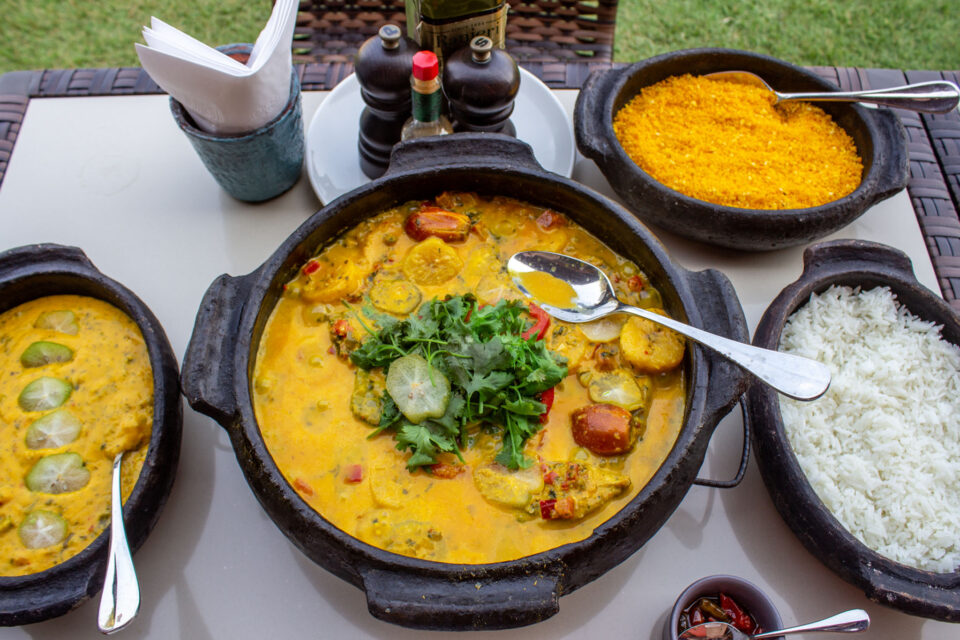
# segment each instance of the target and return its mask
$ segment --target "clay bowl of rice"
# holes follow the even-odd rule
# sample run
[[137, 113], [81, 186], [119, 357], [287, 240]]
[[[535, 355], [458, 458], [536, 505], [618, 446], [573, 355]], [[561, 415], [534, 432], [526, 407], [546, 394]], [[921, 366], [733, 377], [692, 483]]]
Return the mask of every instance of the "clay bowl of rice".
[[906, 137], [898, 117], [889, 109], [871, 109], [855, 103], [798, 102], [773, 105], [769, 93], [755, 87], [703, 77], [714, 72], [741, 70], [753, 72], [782, 92], [838, 91], [837, 87], [807, 69], [764, 55], [729, 49], [705, 48], [671, 52], [632, 64], [593, 72], [579, 93], [574, 114], [576, 144], [583, 155], [594, 160], [613, 189], [635, 215], [668, 231], [714, 245], [743, 250], [770, 250], [812, 242], [846, 226], [874, 204], [905, 188], [908, 176]]
[[960, 623], [960, 347], [960, 319], [941, 298], [917, 282], [907, 255], [884, 245], [848, 239], [813, 245], [804, 252], [804, 273], [771, 303], [758, 325], [753, 344], [814, 358], [831, 366], [833, 380], [827, 394], [815, 401], [803, 404], [780, 396], [760, 384], [748, 391], [748, 413], [756, 428], [751, 431], [761, 474], [778, 511], [806, 548], [842, 578], [862, 589], [870, 600], [910, 614]]

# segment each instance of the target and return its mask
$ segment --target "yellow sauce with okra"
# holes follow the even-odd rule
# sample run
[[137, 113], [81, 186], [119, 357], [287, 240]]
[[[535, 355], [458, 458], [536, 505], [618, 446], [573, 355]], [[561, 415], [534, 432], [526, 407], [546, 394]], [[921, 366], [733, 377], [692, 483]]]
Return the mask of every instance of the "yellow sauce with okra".
[[[524, 298], [506, 272], [506, 262], [516, 251], [536, 249], [559, 252], [592, 262], [606, 271], [623, 301], [658, 310], [663, 301], [644, 273], [560, 213], [510, 198], [448, 192], [428, 201], [412, 201], [372, 216], [322, 249], [299, 269], [272, 311], [259, 344], [252, 383], [255, 414], [267, 448], [288, 482], [311, 507], [346, 533], [391, 552], [437, 561], [476, 564], [511, 560], [583, 539], [628, 503], [651, 478], [673, 446], [684, 418], [683, 340], [637, 318], [613, 318], [586, 326], [560, 323]], [[542, 293], [555, 302], [571, 297], [562, 287]]]
[[153, 415], [153, 381], [147, 348], [138, 327], [126, 314], [102, 300], [73, 295], [56, 295], [33, 300], [0, 314], [0, 502], [0, 577], [38, 573], [71, 558], [91, 543], [109, 524], [112, 465], [115, 454], [127, 450], [122, 467], [123, 499], [130, 494], [142, 467], [150, 438]]

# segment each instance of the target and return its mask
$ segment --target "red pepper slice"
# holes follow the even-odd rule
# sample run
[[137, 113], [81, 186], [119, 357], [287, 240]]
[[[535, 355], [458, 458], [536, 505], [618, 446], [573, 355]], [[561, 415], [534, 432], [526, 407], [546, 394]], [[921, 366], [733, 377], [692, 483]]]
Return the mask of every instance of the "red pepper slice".
[[344, 479], [345, 483], [358, 483], [362, 481], [363, 476], [362, 465], [358, 464], [348, 465]]
[[549, 499], [547, 500], [541, 500], [539, 504], [541, 516], [542, 519], [547, 520], [555, 519], [555, 509], [556, 499]]
[[544, 412], [539, 417], [539, 422], [544, 425], [548, 420], [548, 415], [554, 402], [555, 396], [555, 388], [551, 388], [541, 393], [540, 400], [546, 407]]
[[315, 260], [309, 260], [303, 268], [303, 273], [308, 275], [318, 270], [320, 266], [319, 262]]
[[529, 314], [533, 317], [535, 321], [534, 325], [522, 333], [523, 339], [528, 339], [532, 336], [536, 336], [536, 340], [542, 340], [549, 325], [550, 317], [546, 312], [534, 303], [529, 303]]

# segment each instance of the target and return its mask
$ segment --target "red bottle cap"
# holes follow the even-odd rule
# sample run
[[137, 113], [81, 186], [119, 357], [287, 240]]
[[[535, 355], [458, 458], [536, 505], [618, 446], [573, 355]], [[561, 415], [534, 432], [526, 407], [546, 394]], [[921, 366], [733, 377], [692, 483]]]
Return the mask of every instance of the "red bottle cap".
[[424, 81], [432, 80], [438, 76], [439, 68], [437, 56], [433, 51], [420, 51], [413, 55], [413, 75], [416, 79]]

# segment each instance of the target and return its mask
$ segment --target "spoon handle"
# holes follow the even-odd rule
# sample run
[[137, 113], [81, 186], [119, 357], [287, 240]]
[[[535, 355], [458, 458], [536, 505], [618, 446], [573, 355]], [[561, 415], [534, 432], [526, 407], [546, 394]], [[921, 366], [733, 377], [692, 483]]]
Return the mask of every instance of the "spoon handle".
[[140, 590], [124, 528], [121, 494], [121, 464], [123, 452], [115, 457], [113, 465], [111, 515], [111, 532], [107, 566], [98, 614], [98, 624], [100, 631], [106, 634], [112, 634], [124, 628], [137, 615], [140, 604]]
[[855, 609], [840, 613], [822, 620], [802, 625], [780, 630], [769, 631], [751, 636], [751, 640], [760, 640], [790, 634], [818, 631], [839, 632], [856, 632], [863, 631], [869, 628], [870, 620], [869, 616], [864, 610]]
[[776, 93], [779, 102], [810, 100], [842, 102], [866, 102], [916, 111], [935, 113], [944, 113], [954, 110], [960, 101], [960, 89], [956, 84], [946, 81], [931, 81], [883, 89], [845, 92]]
[[670, 318], [639, 308], [621, 304], [617, 310], [639, 316], [667, 327], [719, 353], [783, 394], [799, 400], [812, 400], [823, 394], [830, 385], [831, 375], [828, 367], [816, 361], [798, 356], [761, 348], [722, 337], [676, 321]]

